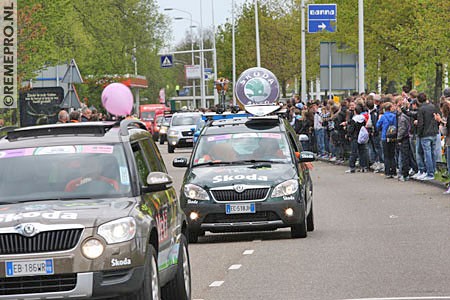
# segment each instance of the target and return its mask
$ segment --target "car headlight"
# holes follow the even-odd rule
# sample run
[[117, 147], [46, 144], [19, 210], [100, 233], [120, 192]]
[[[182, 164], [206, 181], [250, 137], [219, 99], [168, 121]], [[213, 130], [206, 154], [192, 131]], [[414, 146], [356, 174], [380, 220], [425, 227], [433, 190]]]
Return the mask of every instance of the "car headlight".
[[82, 252], [85, 257], [89, 259], [95, 259], [99, 257], [103, 254], [104, 248], [104, 244], [103, 246], [102, 242], [97, 239], [93, 238], [91, 238], [84, 242], [82, 246]]
[[178, 136], [178, 131], [174, 130], [169, 130], [168, 133], [169, 136]]
[[104, 238], [108, 244], [113, 244], [128, 241], [134, 238], [136, 233], [136, 223], [133, 217], [122, 218], [117, 220], [106, 223], [102, 225], [98, 228], [98, 234]]
[[298, 181], [296, 180], [290, 179], [292, 180], [288, 180], [276, 186], [273, 191], [271, 197], [278, 197], [291, 195], [298, 191]]
[[196, 185], [190, 184], [186, 184], [184, 187], [184, 194], [187, 198], [192, 199], [206, 201], [210, 199], [206, 191], [202, 188]]
[[160, 132], [161, 134], [165, 134], [167, 129], [165, 127], [161, 127], [163, 128], [160, 128]]

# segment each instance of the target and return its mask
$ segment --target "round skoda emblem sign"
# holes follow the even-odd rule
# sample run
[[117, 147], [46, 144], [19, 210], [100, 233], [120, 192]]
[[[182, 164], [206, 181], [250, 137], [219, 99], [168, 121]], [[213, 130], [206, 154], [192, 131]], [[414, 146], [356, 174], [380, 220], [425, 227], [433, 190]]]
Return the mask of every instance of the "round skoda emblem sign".
[[242, 105], [267, 104], [275, 103], [279, 96], [279, 82], [272, 72], [264, 68], [250, 68], [243, 72], [238, 79], [236, 83], [236, 96]]

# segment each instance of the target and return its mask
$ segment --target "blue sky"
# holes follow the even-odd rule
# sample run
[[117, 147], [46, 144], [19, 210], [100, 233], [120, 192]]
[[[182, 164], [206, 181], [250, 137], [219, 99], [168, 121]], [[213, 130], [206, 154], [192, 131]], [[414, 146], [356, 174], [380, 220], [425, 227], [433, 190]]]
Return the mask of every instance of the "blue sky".
[[[164, 11], [164, 8], [174, 8], [190, 12], [194, 21], [200, 22], [200, 2], [202, 2], [203, 28], [212, 28], [213, 6], [214, 8], [214, 19], [216, 26], [225, 23], [228, 18], [231, 22], [232, 10], [232, 0], [156, 0], [160, 8], [160, 12], [171, 17], [182, 17], [189, 18], [188, 14], [176, 11]], [[190, 20], [173, 20], [172, 25], [172, 34], [173, 36], [172, 45], [174, 45], [182, 40], [186, 30], [189, 30]], [[235, 0], [235, 5], [240, 6], [248, 0]]]

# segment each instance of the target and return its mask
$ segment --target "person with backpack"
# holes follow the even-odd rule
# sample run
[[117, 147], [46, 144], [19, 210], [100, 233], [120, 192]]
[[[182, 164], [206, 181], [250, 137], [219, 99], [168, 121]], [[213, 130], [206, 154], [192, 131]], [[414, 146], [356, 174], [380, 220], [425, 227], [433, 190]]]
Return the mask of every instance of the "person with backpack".
[[355, 108], [355, 114], [349, 121], [347, 128], [347, 135], [350, 141], [351, 147], [351, 152], [349, 160], [349, 170], [346, 171], [346, 173], [355, 173], [356, 160], [359, 156], [360, 166], [360, 172], [368, 172], [369, 158], [368, 147], [367, 143], [369, 139], [369, 134], [365, 126], [368, 118], [368, 116], [364, 109], [362, 105], [358, 104]]
[[385, 166], [385, 179], [393, 178], [396, 174], [395, 152], [396, 148], [397, 128], [397, 121], [396, 108], [393, 103], [388, 101], [384, 103], [383, 107], [384, 113], [380, 117], [376, 124], [376, 128], [381, 131], [381, 138], [384, 156]]

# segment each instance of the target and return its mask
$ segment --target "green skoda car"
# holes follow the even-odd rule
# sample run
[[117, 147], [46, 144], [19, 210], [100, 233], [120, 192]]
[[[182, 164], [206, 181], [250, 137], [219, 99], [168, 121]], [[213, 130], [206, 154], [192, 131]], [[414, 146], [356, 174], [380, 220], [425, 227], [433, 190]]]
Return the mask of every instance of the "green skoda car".
[[308, 232], [314, 230], [313, 203], [313, 186], [310, 174], [311, 162], [316, 158], [312, 152], [302, 151], [300, 140], [308, 137], [302, 136], [298, 137], [287, 120], [277, 115], [256, 117], [245, 114], [231, 116], [227, 115], [210, 118], [201, 132], [190, 159], [180, 157], [173, 160], [174, 167], [187, 167], [182, 184], [180, 200], [181, 206], [188, 218], [188, 233], [189, 241], [194, 243], [206, 232], [229, 232], [272, 230], [290, 226], [292, 238], [305, 238]]

